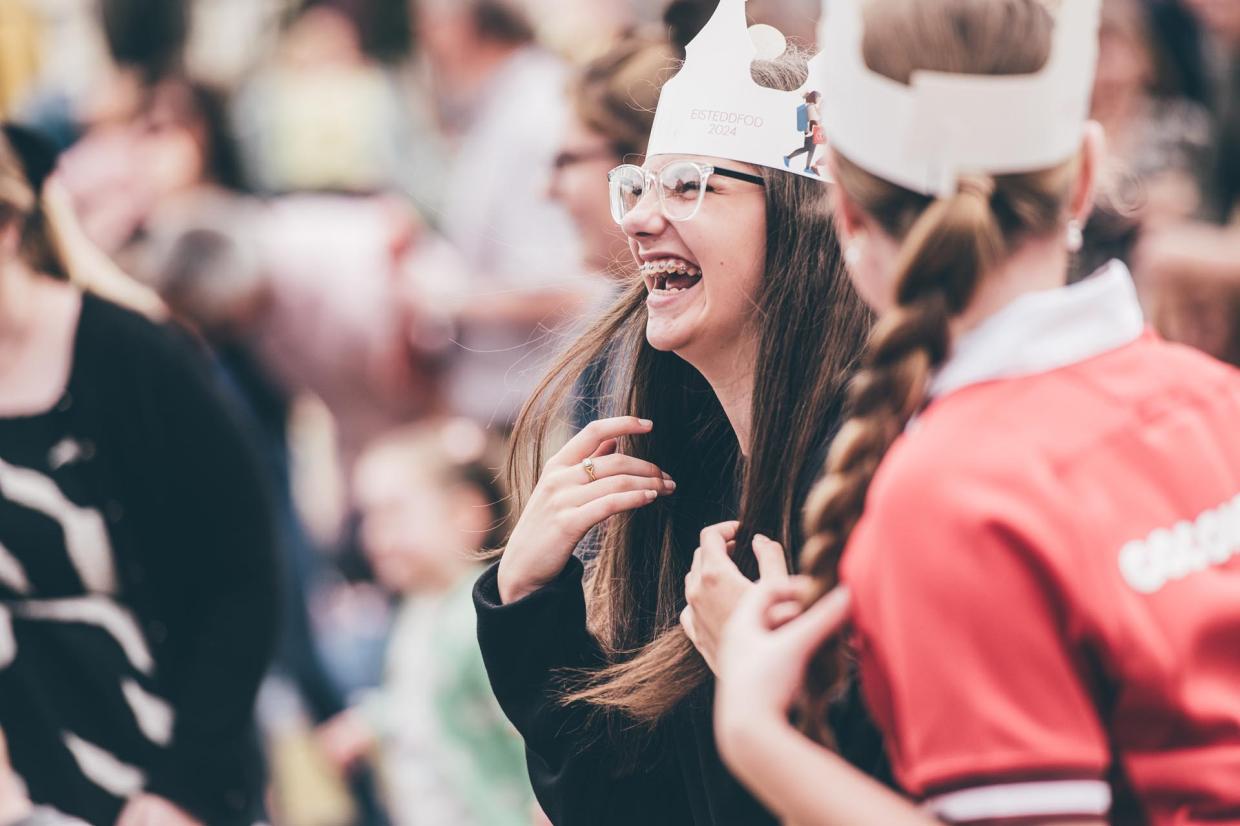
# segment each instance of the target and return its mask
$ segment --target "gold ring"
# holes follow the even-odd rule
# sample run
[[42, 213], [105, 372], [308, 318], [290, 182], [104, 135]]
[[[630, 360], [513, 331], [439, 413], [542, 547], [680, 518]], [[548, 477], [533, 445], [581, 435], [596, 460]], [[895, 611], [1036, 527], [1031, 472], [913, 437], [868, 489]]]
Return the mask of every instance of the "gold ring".
[[582, 461], [582, 466], [589, 478], [591, 482], [597, 481], [596, 470], [592, 458], [588, 457]]

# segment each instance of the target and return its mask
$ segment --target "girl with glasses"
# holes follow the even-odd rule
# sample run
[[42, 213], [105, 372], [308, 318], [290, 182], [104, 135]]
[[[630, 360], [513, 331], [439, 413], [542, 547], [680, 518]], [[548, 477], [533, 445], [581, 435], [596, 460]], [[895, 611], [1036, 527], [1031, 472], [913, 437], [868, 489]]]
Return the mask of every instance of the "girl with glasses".
[[[800, 504], [840, 415], [840, 398], [867, 328], [867, 314], [843, 276], [821, 181], [783, 169], [787, 133], [773, 135], [761, 163], [656, 148], [660, 118], [674, 118], [665, 85], [646, 164], [614, 169], [610, 177], [611, 210], [626, 235], [638, 277], [570, 348], [542, 382], [517, 422], [509, 468], [519, 519], [499, 562], [482, 576], [475, 589], [481, 647], [498, 701], [525, 739], [531, 779], [544, 810], [556, 824], [774, 824], [773, 818], [731, 778], [719, 761], [710, 723], [714, 631], [753, 576], [786, 576], [787, 560], [756, 534], [795, 544]], [[577, 378], [587, 366], [605, 356], [603, 414], [557, 451], [553, 442]], [[806, 77], [805, 57], [792, 54], [754, 65], [755, 86], [743, 64], [749, 99], [764, 93], [788, 100], [788, 116], [763, 120], [795, 126], [796, 91]], [[880, 770], [882, 754], [855, 702], [836, 707], [840, 743], [867, 769]], [[705, 612], [685, 627], [686, 581], [704, 535], [713, 546], [732, 544], [734, 550], [699, 583]], [[745, 37], [743, 0], [723, 0], [709, 28], [737, 24]], [[692, 75], [695, 51], [676, 80]], [[733, 106], [746, 106], [739, 89]]]
[[[1097, 34], [1097, 0], [1061, 2], [1056, 19], [1039, 0], [873, 0], [830, 0], [823, 48], [842, 59], [830, 67], [827, 102], [866, 92], [872, 107], [844, 125], [825, 112], [834, 178], [833, 212], [855, 285], [880, 316], [850, 399], [850, 418], [832, 447], [825, 477], [806, 504], [805, 585], [758, 586], [735, 612], [722, 649], [717, 726], [729, 766], [781, 815], [796, 824], [1065, 823], [1240, 824], [1240, 517], [1240, 376], [1196, 351], [1162, 342], [1144, 327], [1131, 278], [1118, 261], [1072, 287], [1064, 285], [1104, 160], [1102, 130], [1086, 121]], [[792, 728], [790, 709], [823, 737], [824, 705], [844, 671], [839, 629], [850, 611], [861, 683], [909, 802], [877, 786]], [[934, 148], [918, 156], [883, 143], [880, 127], [911, 111]], [[842, 581], [847, 585], [798, 615], [801, 601]], [[807, 703], [795, 703], [810, 658]]]

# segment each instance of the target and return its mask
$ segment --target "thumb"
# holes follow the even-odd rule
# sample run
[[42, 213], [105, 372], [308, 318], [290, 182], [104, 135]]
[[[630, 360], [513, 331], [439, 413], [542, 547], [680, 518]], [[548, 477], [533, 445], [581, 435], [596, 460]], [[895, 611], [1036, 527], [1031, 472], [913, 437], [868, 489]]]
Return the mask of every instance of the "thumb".
[[787, 635], [798, 650], [806, 656], [840, 630], [849, 617], [851, 610], [851, 592], [847, 585], [840, 585], [817, 601], [800, 615], [780, 628], [779, 633]]
[[760, 579], [778, 582], [789, 579], [788, 565], [782, 546], [763, 535], [756, 534], [753, 541], [753, 550], [758, 566]]
[[767, 629], [769, 625], [765, 619], [771, 607], [780, 602], [799, 599], [799, 594], [793, 584], [787, 580], [781, 581], [761, 580], [748, 588], [734, 608], [727, 625]]

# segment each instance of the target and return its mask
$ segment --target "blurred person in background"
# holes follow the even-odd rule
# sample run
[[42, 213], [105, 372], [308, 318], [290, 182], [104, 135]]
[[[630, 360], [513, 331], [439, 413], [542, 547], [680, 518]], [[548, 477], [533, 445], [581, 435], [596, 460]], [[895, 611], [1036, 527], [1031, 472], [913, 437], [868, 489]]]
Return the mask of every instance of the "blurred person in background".
[[[661, 84], [673, 72], [676, 52], [665, 36], [634, 31], [623, 35], [611, 49], [576, 71], [569, 85], [570, 112], [553, 162], [549, 193], [570, 214], [583, 243], [585, 268], [612, 281], [612, 288], [606, 295], [611, 302], [637, 274], [626, 238], [611, 216], [607, 172], [622, 163], [643, 162]], [[607, 359], [598, 359], [585, 370], [578, 384], [572, 421], [575, 431], [599, 416], [602, 375]]]
[[156, 195], [149, 189], [142, 143], [145, 135], [143, 119], [151, 92], [162, 80], [181, 74], [182, 57], [189, 30], [189, 8], [186, 0], [102, 0], [96, 11], [110, 60], [100, 72], [91, 91], [80, 98], [80, 108], [72, 113], [77, 139], [61, 160], [60, 175], [87, 237], [109, 255], [114, 255], [130, 242], [153, 207]]
[[1240, 365], [1240, 5], [1232, 0], [1185, 0], [1185, 4], [1196, 16], [1202, 28], [1203, 55], [1211, 88], [1210, 101], [1215, 123], [1212, 164], [1207, 167], [1201, 184], [1208, 197], [1196, 220], [1173, 223], [1148, 234], [1136, 251], [1134, 272], [1154, 323], [1168, 339], [1191, 344], [1231, 363]]
[[621, 163], [641, 163], [644, 159], [661, 83], [674, 71], [675, 50], [664, 36], [634, 31], [621, 36], [611, 49], [576, 71], [567, 86], [570, 109], [552, 165], [548, 194], [566, 209], [582, 240], [584, 264], [589, 271], [602, 274], [622, 284], [636, 275], [626, 239], [611, 216], [606, 173]]
[[1151, 30], [1153, 17], [1143, 0], [1104, 0], [1101, 26], [1099, 60], [1092, 101], [1092, 117], [1106, 128], [1113, 167], [1109, 174], [1141, 190], [1116, 193], [1121, 203], [1135, 208], [1134, 218], [1142, 224], [1166, 223], [1197, 214], [1204, 208], [1206, 196], [1201, 185], [1209, 159], [1212, 134], [1211, 118], [1203, 106], [1176, 93], [1158, 43]]
[[56, 147], [40, 132], [9, 123], [3, 127], [4, 134], [22, 161], [28, 178], [39, 192], [42, 200], [42, 221], [54, 228], [59, 254], [55, 260], [45, 259], [44, 265], [79, 288], [140, 313], [155, 321], [167, 319], [167, 309], [157, 294], [123, 272], [87, 238], [78, 220], [57, 169], [58, 160]]
[[409, 106], [401, 96], [414, 90], [402, 90], [388, 71], [365, 52], [359, 24], [351, 9], [362, 4], [338, 0], [301, 0], [286, 25], [275, 51], [239, 89], [235, 105], [237, 127], [247, 166], [260, 190], [269, 194], [306, 191], [365, 193], [392, 190], [406, 191], [424, 207], [435, 204], [440, 154], [433, 134], [413, 117], [419, 108]]
[[[416, 390], [407, 376], [412, 363], [404, 350], [390, 299], [403, 213], [385, 199], [325, 194], [284, 196], [263, 201], [252, 196], [238, 162], [225, 109], [219, 98], [196, 84], [164, 80], [152, 98], [146, 133], [147, 174], [160, 198], [127, 252], [134, 269], [156, 286], [172, 309], [201, 332], [213, 349], [219, 373], [249, 414], [244, 419], [275, 488], [278, 534], [283, 576], [282, 629], [272, 680], [292, 691], [266, 691], [264, 697], [285, 697], [290, 703], [261, 705], [277, 772], [289, 764], [287, 744], [306, 731], [305, 725], [280, 729], [280, 720], [322, 721], [344, 709], [345, 688], [358, 682], [368, 686], [378, 673], [355, 659], [332, 656], [341, 641], [353, 656], [384, 630], [308, 615], [307, 604], [348, 593], [336, 570], [348, 536], [341, 523], [314, 532], [298, 507], [289, 437], [294, 404], [310, 395], [323, 399], [336, 419], [345, 464], [371, 434], [398, 422], [426, 399], [410, 401]], [[381, 822], [365, 775], [353, 778], [353, 793], [365, 823]], [[334, 473], [336, 462], [310, 463], [311, 477]]]
[[1092, 116], [1106, 127], [1111, 150], [1098, 206], [1084, 228], [1084, 245], [1073, 261], [1071, 280], [1075, 281], [1094, 273], [1114, 257], [1131, 263], [1135, 246], [1146, 229], [1185, 219], [1202, 209], [1206, 198], [1202, 181], [1209, 162], [1212, 126], [1208, 110], [1186, 93], [1182, 67], [1171, 60], [1170, 45], [1155, 33], [1156, 10], [1143, 0], [1104, 0], [1100, 33], [1099, 63], [1092, 96]]
[[1231, 0], [1182, 0], [1200, 21], [1203, 32], [1203, 55], [1211, 85], [1210, 100], [1217, 121], [1216, 140], [1216, 166], [1213, 172], [1212, 197], [1210, 215], [1212, 220], [1222, 223], [1234, 222], [1237, 218], [1235, 211], [1240, 205], [1240, 5]]
[[540, 343], [546, 330], [583, 307], [597, 287], [581, 268], [578, 241], [566, 213], [546, 197], [558, 135], [562, 135], [568, 112], [566, 96], [567, 66], [536, 44], [532, 26], [514, 0], [424, 0], [416, 6], [418, 30], [452, 157], [446, 176], [442, 210], [434, 222], [462, 257], [469, 277], [463, 295], [452, 311], [461, 349], [450, 379], [449, 399], [453, 408], [486, 424], [509, 425], [543, 365]]
[[[134, 180], [149, 194], [149, 206], [118, 255], [129, 269], [161, 292], [214, 341], [235, 374], [250, 376], [249, 387], [263, 408], [274, 394], [288, 398], [309, 390], [324, 400], [338, 420], [347, 462], [367, 439], [437, 403], [433, 381], [405, 345], [395, 297], [399, 275], [420, 226], [417, 214], [398, 196], [323, 193], [287, 195], [263, 200], [253, 195], [223, 95], [182, 78], [168, 78], [153, 87], [138, 122], [140, 151], [146, 162]], [[276, 420], [288, 411], [272, 407]]]
[[12, 761], [32, 800], [95, 824], [250, 824], [261, 812], [262, 767], [252, 722], [254, 695], [270, 654], [274, 634], [272, 529], [268, 495], [247, 444], [195, 351], [182, 336], [91, 294], [83, 294], [59, 276], [67, 269], [42, 201], [43, 182], [6, 139], [0, 146], [0, 434], [0, 641], [0, 717], [5, 721]]
[[507, 518], [504, 495], [494, 481], [492, 444], [479, 425], [459, 418], [400, 429], [371, 442], [357, 464], [355, 488], [364, 548], [381, 584], [398, 597], [400, 605], [389, 644], [383, 685], [359, 704], [321, 727], [318, 737], [328, 756], [345, 769], [375, 751], [389, 807], [394, 824], [451, 824], [455, 826], [529, 826], [535, 811], [521, 741], [500, 710], [492, 694], [475, 637], [471, 587], [480, 570], [479, 553], [502, 542]]

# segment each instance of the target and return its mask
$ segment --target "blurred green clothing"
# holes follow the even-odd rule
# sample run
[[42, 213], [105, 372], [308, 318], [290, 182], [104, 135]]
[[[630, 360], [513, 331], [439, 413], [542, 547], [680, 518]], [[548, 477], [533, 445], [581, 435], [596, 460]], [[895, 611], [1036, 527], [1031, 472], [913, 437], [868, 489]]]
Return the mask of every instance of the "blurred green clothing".
[[527, 776], [522, 741], [503, 715], [491, 691], [476, 638], [476, 619], [471, 597], [472, 574], [444, 593], [408, 596], [400, 606], [390, 640], [383, 686], [363, 704], [362, 712], [380, 734], [380, 768], [393, 821], [398, 826], [529, 826], [535, 803]]

